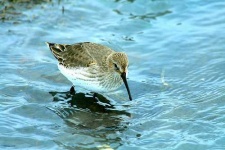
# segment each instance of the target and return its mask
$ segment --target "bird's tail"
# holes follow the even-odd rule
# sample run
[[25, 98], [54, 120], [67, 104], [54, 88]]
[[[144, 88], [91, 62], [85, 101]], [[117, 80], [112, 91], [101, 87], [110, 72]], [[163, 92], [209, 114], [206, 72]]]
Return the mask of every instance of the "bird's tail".
[[50, 49], [56, 59], [60, 59], [61, 57], [61, 52], [65, 51], [66, 49], [66, 45], [62, 44], [59, 44], [46, 42], [46, 43]]

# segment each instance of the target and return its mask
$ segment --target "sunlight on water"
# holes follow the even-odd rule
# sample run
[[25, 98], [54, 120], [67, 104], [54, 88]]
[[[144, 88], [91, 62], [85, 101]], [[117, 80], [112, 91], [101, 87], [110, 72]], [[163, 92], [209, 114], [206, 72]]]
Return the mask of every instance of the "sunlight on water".
[[[29, 1], [25, 2], [17, 1], [12, 2], [5, 0], [0, 2], [0, 32], [1, 57], [0, 66], [0, 149], [117, 149], [121, 150], [134, 149], [174, 149], [181, 150], [196, 149], [200, 150], [213, 149], [225, 149], [225, 114], [225, 71], [225, 34], [223, 34], [225, 26], [225, 1], [176, 1], [150, 0], [80, 1], [48, 1], [42, 0], [37, 3]], [[95, 100], [90, 93], [78, 87], [76, 95], [71, 95], [69, 91], [71, 84], [57, 69], [57, 62], [46, 45], [45, 41], [70, 44], [78, 42], [90, 41], [104, 44], [117, 50], [126, 52], [129, 57], [129, 72], [128, 81], [134, 101], [129, 101], [124, 85], [114, 92], [104, 94], [99, 93]]]

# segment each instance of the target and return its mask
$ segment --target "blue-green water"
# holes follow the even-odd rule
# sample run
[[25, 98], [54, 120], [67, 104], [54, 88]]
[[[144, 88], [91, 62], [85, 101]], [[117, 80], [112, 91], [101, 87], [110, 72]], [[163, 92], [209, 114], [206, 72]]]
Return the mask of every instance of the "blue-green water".
[[[71, 1], [65, 0], [49, 2], [27, 7], [18, 6], [14, 9], [9, 7], [10, 11], [6, 15], [6, 19], [1, 19], [0, 28], [0, 149], [99, 149], [140, 150], [144, 149], [173, 150], [208, 150], [225, 149], [225, 36], [224, 32], [225, 26], [225, 2], [218, 0], [126, 0], [99, 0]], [[70, 44], [78, 42], [89, 41], [110, 45], [127, 53], [130, 61], [128, 80], [133, 98], [133, 102], [129, 100], [124, 86], [115, 92], [97, 96], [101, 101], [94, 101], [91, 97], [79, 92], [85, 92], [78, 88], [78, 94], [72, 96], [68, 93], [71, 83], [58, 71], [55, 59], [45, 44], [45, 41]]]

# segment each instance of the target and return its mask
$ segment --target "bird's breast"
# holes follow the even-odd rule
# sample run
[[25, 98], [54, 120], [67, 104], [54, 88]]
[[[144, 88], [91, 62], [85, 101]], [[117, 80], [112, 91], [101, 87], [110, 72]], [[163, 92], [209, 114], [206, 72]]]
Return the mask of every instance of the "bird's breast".
[[58, 65], [58, 67], [62, 74], [76, 86], [79, 86], [93, 92], [106, 92], [115, 90], [119, 87], [120, 87], [122, 83], [122, 79], [117, 75], [113, 73], [107, 72], [103, 72], [97, 69], [92, 69], [85, 67], [67, 68], [62, 65]]

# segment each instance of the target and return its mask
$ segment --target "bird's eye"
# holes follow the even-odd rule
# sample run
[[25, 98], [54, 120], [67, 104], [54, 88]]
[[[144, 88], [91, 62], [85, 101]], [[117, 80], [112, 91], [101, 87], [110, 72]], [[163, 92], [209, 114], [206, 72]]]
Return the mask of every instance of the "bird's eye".
[[119, 66], [118, 68], [117, 64], [114, 63], [114, 66], [116, 70], [119, 70]]

